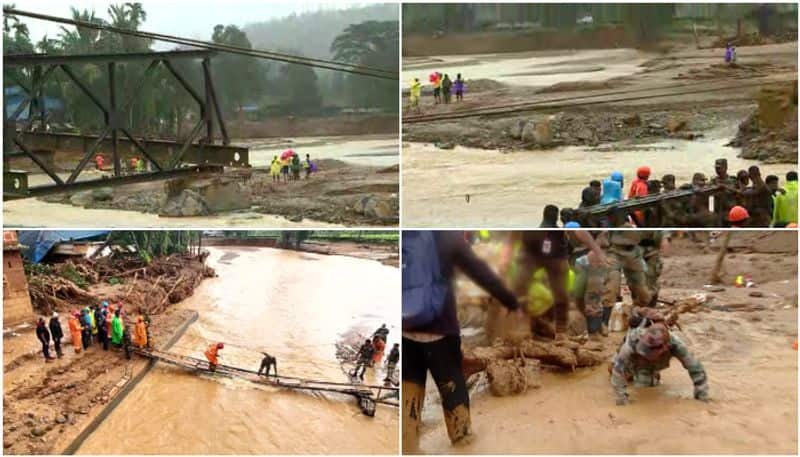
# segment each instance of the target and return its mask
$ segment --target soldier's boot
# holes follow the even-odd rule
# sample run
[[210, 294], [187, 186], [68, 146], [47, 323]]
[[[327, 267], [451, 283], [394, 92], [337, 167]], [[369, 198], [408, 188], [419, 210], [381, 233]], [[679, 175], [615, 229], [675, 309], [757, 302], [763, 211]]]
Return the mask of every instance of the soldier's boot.
[[612, 309], [610, 306], [606, 306], [602, 308], [601, 329], [601, 334], [606, 337], [609, 335], [609, 331], [608, 326]]

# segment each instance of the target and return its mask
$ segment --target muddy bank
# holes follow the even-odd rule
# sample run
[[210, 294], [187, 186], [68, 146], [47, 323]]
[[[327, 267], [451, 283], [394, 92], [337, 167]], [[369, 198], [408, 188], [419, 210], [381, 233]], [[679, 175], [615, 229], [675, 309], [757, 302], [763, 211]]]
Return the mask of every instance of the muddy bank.
[[735, 103], [721, 102], [692, 106], [674, 104], [605, 108], [596, 107], [578, 108], [525, 115], [485, 118], [467, 118], [452, 122], [444, 121], [404, 125], [403, 141], [459, 145], [474, 148], [510, 151], [543, 150], [562, 146], [597, 146], [603, 143], [612, 143], [621, 141], [646, 143], [664, 139], [695, 139], [721, 124], [738, 122], [753, 109], [753, 104], [745, 101]]
[[[96, 344], [80, 354], [74, 354], [68, 332], [63, 342], [64, 357], [46, 365], [33, 330], [4, 338], [4, 396], [3, 422], [4, 434], [4, 454], [60, 454], [79, 436], [132, 381], [146, 369], [149, 361], [136, 357], [127, 361], [120, 348], [106, 352]], [[156, 347], [163, 345], [194, 314], [190, 311], [172, 309], [152, 317], [151, 336]], [[62, 322], [62, 328], [67, 329], [66, 322]]]
[[[662, 385], [654, 388], [628, 388], [634, 403], [623, 407], [615, 406], [606, 364], [573, 370], [549, 369], [544, 363], [536, 378], [537, 387], [516, 395], [499, 397], [492, 394], [481, 374], [474, 377], [471, 404], [474, 440], [456, 447], [449, 445], [433, 383], [428, 384], [420, 445], [426, 454], [736, 454], [759, 453], [793, 454], [797, 453], [797, 351], [791, 347], [797, 336], [797, 245], [795, 233], [735, 233], [731, 244], [737, 246], [725, 259], [722, 287], [710, 292], [705, 286], [719, 241], [707, 244], [708, 233], [693, 232], [706, 238], [688, 234], [677, 240], [664, 260], [661, 295], [667, 301], [704, 293], [709, 298], [707, 305], [679, 316], [680, 329], [674, 331], [704, 365], [709, 378], [711, 401], [704, 404], [693, 399], [691, 379], [677, 360], [661, 374]], [[732, 287], [736, 274], [753, 275], [756, 289]], [[623, 333], [614, 333], [602, 343], [613, 350], [618, 345]], [[458, 290], [462, 302], [472, 298], [473, 287]], [[493, 246], [479, 247], [482, 257], [495, 258]], [[473, 335], [480, 322], [471, 321], [465, 332]], [[626, 291], [624, 301], [631, 301]]]
[[[176, 255], [158, 258], [146, 266], [138, 256], [106, 257], [95, 260], [82, 259], [51, 265], [40, 264], [28, 274], [33, 307], [37, 314], [46, 316], [57, 310], [65, 336], [62, 342], [63, 357], [46, 364], [32, 326], [19, 328], [4, 334], [4, 413], [4, 451], [9, 454], [59, 454], [96, 419], [146, 369], [147, 361], [135, 357], [127, 361], [122, 350], [115, 348], [105, 352], [97, 343], [76, 355], [66, 322], [69, 311], [106, 300], [112, 303], [121, 301], [128, 312], [128, 326], [132, 329], [135, 314], [147, 311], [151, 317], [150, 335], [156, 348], [164, 344], [196, 313], [169, 306], [190, 296], [203, 279], [214, 276], [214, 271], [204, 264], [205, 256]], [[56, 354], [51, 343], [51, 356]]]
[[267, 169], [233, 170], [220, 177], [197, 179], [182, 179], [97, 189], [90, 191], [53, 195], [41, 198], [45, 202], [67, 204], [84, 208], [129, 211], [154, 214], [191, 225], [194, 217], [212, 221], [218, 219], [217, 225], [230, 225], [233, 221], [253, 225], [271, 225], [269, 220], [262, 220], [262, 216], [278, 215], [285, 218], [288, 223], [299, 224], [306, 220], [330, 224], [352, 226], [378, 226], [395, 225], [398, 220], [398, 166], [386, 167], [355, 165], [332, 159], [317, 160], [319, 171], [306, 180], [274, 183]]

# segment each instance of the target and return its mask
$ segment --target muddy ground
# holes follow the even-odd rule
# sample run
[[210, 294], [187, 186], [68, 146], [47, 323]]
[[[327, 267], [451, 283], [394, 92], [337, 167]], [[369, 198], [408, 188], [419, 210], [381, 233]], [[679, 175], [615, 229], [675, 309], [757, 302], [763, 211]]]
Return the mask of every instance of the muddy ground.
[[[241, 193], [241, 204], [233, 204], [229, 211], [209, 212], [200, 208], [197, 215], [207, 221], [209, 217], [219, 217], [221, 225], [236, 220], [242, 220], [252, 225], [258, 225], [262, 215], [280, 215], [290, 223], [315, 222], [346, 226], [378, 226], [397, 225], [399, 218], [399, 175], [397, 166], [388, 167], [357, 165], [331, 159], [317, 160], [319, 171], [309, 178], [297, 181], [274, 183], [267, 169], [230, 170], [219, 179], [223, 182], [238, 186]], [[104, 188], [94, 192], [67, 193], [43, 197], [44, 201], [98, 209], [107, 209], [159, 214], [164, 218], [177, 218], [189, 224], [194, 216], [168, 216], [168, 198], [171, 181], [166, 181]]]
[[[481, 374], [474, 376], [471, 398], [472, 419], [475, 435], [470, 443], [451, 447], [442, 422], [435, 386], [428, 384], [423, 420], [421, 446], [423, 452], [437, 454], [702, 454], [797, 453], [797, 351], [792, 347], [797, 338], [797, 233], [736, 232], [724, 264], [721, 288], [705, 288], [719, 241], [708, 244], [708, 233], [697, 232], [675, 241], [664, 261], [661, 298], [669, 300], [705, 293], [710, 299], [700, 312], [680, 314], [678, 335], [705, 366], [709, 378], [711, 401], [705, 404], [692, 399], [692, 385], [688, 375], [676, 360], [662, 374], [662, 385], [651, 389], [628, 388], [634, 403], [623, 407], [615, 406], [607, 365], [571, 370], [555, 369], [542, 365], [536, 387], [518, 396], [492, 397]], [[485, 344], [474, 319], [465, 332], [475, 344]], [[755, 288], [737, 288], [732, 286], [736, 274], [752, 277]], [[610, 352], [618, 345], [623, 333], [617, 332], [604, 340]], [[494, 247], [477, 247], [483, 256], [493, 257]], [[458, 293], [461, 297], [475, 292], [466, 286]]]
[[[560, 106], [531, 113], [514, 113], [493, 116], [403, 124], [403, 140], [409, 142], [438, 143], [446, 147], [450, 144], [502, 151], [539, 150], [565, 145], [594, 146], [604, 143], [627, 141], [646, 143], [665, 138], [693, 139], [723, 125], [753, 124], [749, 117], [756, 112], [761, 94], [758, 86], [712, 92], [675, 95], [666, 98], [614, 101], [619, 98], [694, 91], [706, 88], [781, 81], [790, 89], [797, 84], [796, 42], [739, 47], [739, 65], [729, 66], [721, 62], [720, 49], [693, 49], [684, 45], [644, 62], [635, 74], [598, 80], [594, 73], [603, 70], [604, 61], [580, 61], [581, 65], [599, 67], [574, 69], [553, 67], [551, 71], [587, 71], [591, 80], [560, 83], [543, 87], [504, 84], [502, 75], [492, 85], [481, 79], [473, 85], [466, 74], [467, 93], [463, 102], [436, 106], [431, 95], [423, 95], [419, 112], [410, 109], [407, 97], [403, 104], [404, 116], [457, 113], [466, 110], [540, 101], [549, 101]], [[768, 162], [797, 162], [797, 117], [795, 88], [782, 124], [736, 139], [733, 145], [744, 149], [745, 157]], [[548, 124], [546, 141], [532, 134], [524, 135], [520, 126]], [[477, 61], [489, 65], [501, 55], [476, 56]], [[579, 101], [593, 103], [586, 106], [566, 106]], [[572, 100], [584, 96], [598, 96], [590, 99]]]
[[[122, 300], [131, 313], [140, 308], [152, 310], [150, 332], [154, 347], [163, 346], [194, 313], [190, 311], [173, 309], [168, 305], [189, 296], [205, 275], [197, 274], [198, 281], [179, 279], [175, 285], [164, 290], [159, 286], [175, 279], [152, 273], [147, 277], [143, 269], [120, 284], [98, 282], [88, 286], [81, 297], [56, 296], [56, 292], [42, 301], [34, 297], [34, 306], [37, 313], [49, 313], [54, 309], [59, 312], [61, 325], [65, 335], [62, 341], [63, 357], [46, 364], [32, 325], [4, 331], [3, 344], [3, 407], [4, 454], [60, 454], [83, 431], [126, 384], [146, 367], [147, 361], [134, 355], [131, 360], [126, 360], [122, 350], [113, 348], [106, 352], [96, 343], [78, 355], [74, 352], [67, 322], [67, 311], [106, 299], [111, 301]], [[195, 261], [181, 267], [182, 275], [204, 267]], [[170, 296], [185, 288], [189, 287], [170, 301]], [[174, 263], [180, 261], [174, 257], [164, 261]], [[51, 355], [55, 357], [55, 351], [51, 343]]]
[[[104, 408], [114, 397], [118, 390], [144, 369], [148, 361], [135, 356], [127, 361], [121, 349], [112, 349], [107, 352], [96, 344], [80, 354], [75, 354], [72, 348], [66, 322], [61, 322], [66, 334], [62, 342], [64, 357], [52, 363], [44, 363], [40, 347], [32, 328], [4, 338], [3, 346], [4, 378], [3, 412], [4, 454], [60, 454]], [[192, 313], [185, 310], [168, 312], [152, 317], [151, 336], [156, 347], [163, 345]]]

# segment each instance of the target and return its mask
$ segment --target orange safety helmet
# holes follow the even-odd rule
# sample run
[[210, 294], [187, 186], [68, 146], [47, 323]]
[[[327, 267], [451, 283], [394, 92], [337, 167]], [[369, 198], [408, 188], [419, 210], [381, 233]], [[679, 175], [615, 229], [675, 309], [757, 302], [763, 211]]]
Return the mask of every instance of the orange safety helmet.
[[728, 217], [729, 222], [740, 222], [744, 221], [749, 218], [749, 213], [744, 207], [740, 206], [734, 206], [730, 211]]
[[223, 349], [224, 347], [224, 343], [220, 342], [217, 344], [217, 348], [219, 349]]
[[641, 178], [642, 179], [646, 179], [650, 177], [651, 171], [650, 167], [646, 166], [642, 166], [637, 169], [637, 177]]

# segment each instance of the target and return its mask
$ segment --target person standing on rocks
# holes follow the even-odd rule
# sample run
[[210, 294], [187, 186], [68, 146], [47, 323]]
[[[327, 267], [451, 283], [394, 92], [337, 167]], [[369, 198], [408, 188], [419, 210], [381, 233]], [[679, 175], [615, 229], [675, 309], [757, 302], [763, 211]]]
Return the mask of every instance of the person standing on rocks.
[[45, 323], [45, 319], [42, 317], [40, 317], [37, 323], [36, 332], [37, 337], [42, 345], [42, 351], [46, 362], [51, 362], [55, 359], [50, 356], [49, 349], [50, 340], [51, 336]]
[[53, 312], [52, 316], [49, 322], [49, 327], [50, 331], [54, 344], [57, 356], [59, 358], [63, 357], [63, 354], [61, 346], [61, 340], [63, 337], [63, 331], [59, 321], [57, 312]]
[[75, 353], [78, 354], [82, 351], [82, 343], [83, 327], [80, 322], [80, 314], [78, 311], [74, 311], [68, 322], [68, 325], [70, 332]]

